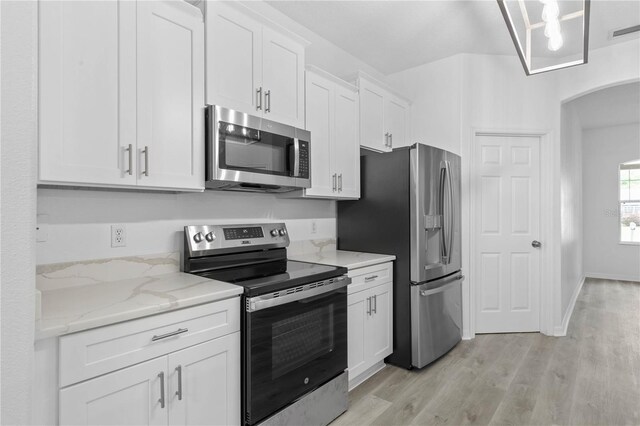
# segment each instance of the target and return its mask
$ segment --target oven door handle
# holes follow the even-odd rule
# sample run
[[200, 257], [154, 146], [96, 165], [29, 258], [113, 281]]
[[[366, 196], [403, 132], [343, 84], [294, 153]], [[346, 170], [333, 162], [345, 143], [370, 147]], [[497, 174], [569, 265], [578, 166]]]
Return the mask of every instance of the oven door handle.
[[319, 282], [309, 284], [302, 286], [303, 290], [282, 295], [283, 291], [247, 298], [246, 303], [246, 312], [253, 312], [293, 302], [313, 298], [320, 298], [318, 296], [344, 288], [351, 282], [351, 279], [345, 275], [329, 280], [329, 283], [318, 286]]

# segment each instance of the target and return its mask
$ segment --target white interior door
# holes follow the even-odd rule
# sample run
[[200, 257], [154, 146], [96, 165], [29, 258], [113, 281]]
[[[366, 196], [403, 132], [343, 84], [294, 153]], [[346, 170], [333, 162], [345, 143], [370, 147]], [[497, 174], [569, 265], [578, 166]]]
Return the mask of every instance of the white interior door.
[[540, 287], [540, 248], [533, 247], [534, 242], [540, 238], [540, 138], [528, 136], [477, 135], [474, 147], [474, 176], [472, 180], [474, 199], [473, 219], [474, 245], [473, 259], [476, 315], [476, 333], [540, 331], [539, 311]]

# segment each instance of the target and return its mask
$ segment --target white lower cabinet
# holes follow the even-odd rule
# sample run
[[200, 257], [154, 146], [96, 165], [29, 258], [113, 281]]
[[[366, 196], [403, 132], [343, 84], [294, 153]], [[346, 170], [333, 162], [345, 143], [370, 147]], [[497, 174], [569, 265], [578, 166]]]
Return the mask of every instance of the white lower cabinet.
[[176, 425], [234, 425], [240, 423], [240, 334], [237, 332], [169, 355], [169, 370], [168, 393], [170, 397], [169, 404], [169, 424]]
[[[89, 357], [97, 351], [110, 354], [109, 358], [118, 358], [119, 352], [140, 352], [153, 345], [163, 345], [167, 350], [164, 355], [116, 370], [60, 389], [59, 394], [59, 423], [66, 425], [233, 425], [240, 424], [240, 356], [239, 301], [232, 299], [138, 320], [131, 321], [132, 335], [126, 338], [131, 341], [134, 336], [150, 334], [152, 338], [144, 345], [112, 345], [113, 339], [106, 339], [109, 327], [118, 330], [128, 323], [123, 323], [70, 335], [71, 340], [93, 341], [98, 343], [88, 345], [85, 354]], [[189, 333], [191, 329], [198, 329], [198, 320], [203, 314], [203, 309], [220, 312], [229, 318], [225, 324], [218, 324], [219, 337], [189, 346], [196, 339], [209, 331], [203, 329], [193, 335]], [[79, 368], [61, 360], [61, 377], [71, 376], [63, 370]], [[70, 344], [62, 340], [61, 344], [63, 357], [64, 347]], [[166, 326], [177, 331], [164, 333]], [[233, 309], [224, 309], [232, 305], [228, 302], [233, 302]], [[179, 344], [182, 338], [184, 343], [183, 349]], [[229, 327], [233, 327], [234, 331], [228, 334]]]
[[160, 402], [161, 395], [164, 384], [160, 374], [166, 375], [166, 357], [152, 360], [75, 385], [71, 386], [60, 391], [60, 425], [167, 425], [167, 416], [166, 409], [162, 408]]
[[392, 266], [391, 262], [383, 264], [349, 271], [349, 275], [352, 279], [348, 296], [348, 357], [349, 387], [353, 388], [376, 372], [378, 368], [382, 368], [384, 358], [392, 353], [393, 349], [392, 320], [392, 299], [393, 295]]

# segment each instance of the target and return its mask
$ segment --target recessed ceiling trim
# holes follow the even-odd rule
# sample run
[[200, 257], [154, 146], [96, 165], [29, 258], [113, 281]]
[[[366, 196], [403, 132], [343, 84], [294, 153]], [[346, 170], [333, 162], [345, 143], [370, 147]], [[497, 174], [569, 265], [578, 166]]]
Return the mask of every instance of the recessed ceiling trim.
[[636, 32], [640, 31], [640, 25], [637, 25], [633, 26], [613, 31], [612, 36], [612, 38], [618, 37], [630, 34]]

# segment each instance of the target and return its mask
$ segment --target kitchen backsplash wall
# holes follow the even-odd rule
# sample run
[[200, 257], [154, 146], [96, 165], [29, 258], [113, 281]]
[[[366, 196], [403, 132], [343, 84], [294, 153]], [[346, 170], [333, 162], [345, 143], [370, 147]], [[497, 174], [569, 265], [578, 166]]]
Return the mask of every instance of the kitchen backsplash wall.
[[[179, 193], [125, 192], [94, 190], [48, 189], [39, 188], [38, 193], [38, 239], [37, 248], [37, 265], [56, 263], [176, 252], [180, 250], [183, 226], [193, 224], [276, 222], [285, 222], [291, 238], [290, 252], [300, 253], [335, 248], [336, 228], [336, 201], [284, 199], [271, 194], [210, 191], [202, 193]], [[125, 226], [126, 247], [111, 248], [111, 226], [115, 224]]]

